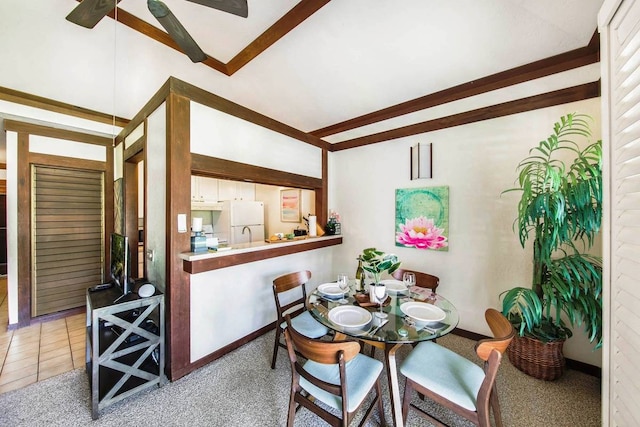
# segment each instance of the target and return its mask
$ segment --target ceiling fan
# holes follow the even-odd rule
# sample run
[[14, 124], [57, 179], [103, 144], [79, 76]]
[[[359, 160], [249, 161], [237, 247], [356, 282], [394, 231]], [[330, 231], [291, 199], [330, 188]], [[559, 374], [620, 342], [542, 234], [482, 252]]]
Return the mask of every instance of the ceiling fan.
[[[189, 34], [184, 27], [166, 5], [161, 0], [147, 0], [148, 9], [173, 39], [194, 63], [204, 61], [207, 56]], [[121, 0], [84, 0], [65, 17], [69, 21], [87, 28], [93, 28], [104, 17], [112, 11]], [[248, 14], [247, 0], [186, 0], [188, 1], [246, 18]]]

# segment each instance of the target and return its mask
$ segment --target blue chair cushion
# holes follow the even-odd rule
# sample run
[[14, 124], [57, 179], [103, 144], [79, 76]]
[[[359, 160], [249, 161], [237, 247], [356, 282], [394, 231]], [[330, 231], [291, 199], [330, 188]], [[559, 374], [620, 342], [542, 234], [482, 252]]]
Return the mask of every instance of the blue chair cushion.
[[[348, 413], [355, 411], [365, 398], [375, 383], [383, 368], [383, 364], [379, 361], [362, 354], [358, 354], [346, 364], [347, 404]], [[340, 384], [339, 364], [323, 364], [309, 360], [304, 365], [304, 369], [312, 375], [328, 383], [336, 385]], [[300, 386], [306, 390], [310, 394], [327, 405], [339, 410], [342, 410], [342, 398], [317, 387], [301, 377], [300, 380]]]
[[471, 411], [476, 411], [477, 395], [485, 376], [484, 370], [479, 366], [458, 354], [435, 343], [428, 341], [419, 344], [414, 348], [401, 365], [400, 372], [406, 377], [445, 398]]
[[[327, 328], [312, 317], [312, 316], [308, 311], [304, 311], [297, 316], [291, 319], [292, 327], [297, 331], [306, 337], [315, 339], [324, 336], [329, 332]], [[287, 326], [286, 322], [282, 322], [280, 326], [284, 330]]]

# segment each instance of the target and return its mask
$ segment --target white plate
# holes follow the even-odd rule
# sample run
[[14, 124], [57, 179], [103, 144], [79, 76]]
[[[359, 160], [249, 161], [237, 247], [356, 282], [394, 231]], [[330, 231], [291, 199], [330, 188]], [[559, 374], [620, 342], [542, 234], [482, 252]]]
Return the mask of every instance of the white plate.
[[322, 284], [318, 286], [317, 290], [324, 295], [331, 297], [339, 297], [343, 296], [345, 292], [341, 290], [337, 283], [333, 282], [334, 283], [328, 283]]
[[447, 314], [441, 309], [432, 304], [414, 301], [402, 303], [400, 306], [401, 311], [410, 317], [421, 322], [434, 322], [444, 320]]
[[372, 319], [371, 313], [363, 308], [349, 305], [339, 306], [332, 309], [328, 312], [328, 319], [340, 326], [347, 328], [360, 328], [368, 324]]
[[141, 297], [147, 297], [152, 296], [155, 292], [155, 288], [152, 284], [148, 283], [146, 283], [141, 286], [138, 290], [138, 295]]
[[393, 293], [397, 293], [407, 291], [407, 288], [402, 281], [397, 280], [393, 279], [384, 279], [386, 280], [381, 280], [380, 283], [384, 284], [388, 292]]

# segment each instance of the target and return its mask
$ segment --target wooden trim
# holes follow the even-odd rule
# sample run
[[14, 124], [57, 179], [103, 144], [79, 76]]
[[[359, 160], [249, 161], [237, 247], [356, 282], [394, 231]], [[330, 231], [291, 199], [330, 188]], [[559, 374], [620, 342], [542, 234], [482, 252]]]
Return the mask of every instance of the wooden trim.
[[212, 362], [256, 339], [274, 329], [276, 322], [274, 322], [259, 329], [240, 339], [235, 341], [204, 357], [192, 363], [182, 372], [180, 376], [183, 376], [202, 367], [203, 367]]
[[598, 52], [598, 63], [600, 60], [600, 34], [598, 30], [597, 28], [591, 38], [587, 47], [593, 50]]
[[46, 137], [66, 140], [109, 147], [113, 145], [113, 139], [109, 137], [86, 133], [65, 129], [55, 128], [43, 125], [14, 120], [5, 120], [4, 125], [6, 130], [27, 133], [31, 135], [36, 135]]
[[124, 185], [124, 196], [125, 228], [124, 233], [128, 238], [131, 258], [130, 265], [132, 277], [136, 279], [140, 278], [138, 275], [138, 261], [139, 263], [138, 251], [138, 167], [137, 163], [125, 161], [123, 165]]
[[592, 376], [598, 378], [602, 378], [602, 368], [583, 362], [567, 358], [565, 358], [567, 368], [581, 372]]
[[0, 169], [6, 169], [6, 163], [0, 163]]
[[[32, 321], [31, 312], [31, 164], [38, 164], [52, 166], [104, 171], [104, 229], [105, 237], [113, 228], [113, 216], [106, 213], [113, 213], [113, 151], [111, 147], [112, 140], [108, 138], [55, 128], [12, 120], [5, 120], [5, 129], [18, 132], [17, 162], [18, 166], [17, 172], [18, 176], [17, 193], [18, 221], [17, 240], [18, 259], [23, 260], [18, 265], [18, 327], [28, 326]], [[94, 144], [105, 146], [106, 154], [106, 162], [63, 157], [29, 152], [29, 137], [31, 132], [38, 135], [75, 141], [84, 142], [80, 136], [84, 135]], [[105, 247], [108, 254], [109, 248], [109, 241], [105, 238]], [[105, 258], [104, 272], [108, 267], [108, 255]]]
[[171, 91], [186, 97], [193, 101], [247, 121], [273, 131], [307, 143], [320, 148], [328, 149], [329, 143], [307, 133], [280, 122], [221, 97], [213, 94], [176, 78], [170, 77], [169, 79]]
[[[321, 139], [263, 115], [240, 105], [173, 77], [169, 77], [163, 85], [120, 133], [115, 140], [115, 145], [123, 142], [126, 137], [167, 99], [170, 93], [183, 96], [193, 101], [222, 112], [295, 139], [326, 150], [330, 149], [331, 144]], [[185, 123], [191, 123], [189, 118]]]
[[106, 282], [107, 278], [110, 278], [110, 256], [111, 252], [110, 241], [110, 234], [114, 229], [114, 148], [110, 147], [107, 147], [106, 158], [106, 168], [104, 172], [104, 215], [103, 246], [105, 251], [104, 256], [104, 265], [103, 282]]
[[29, 150], [29, 134], [18, 131], [17, 152], [17, 226], [17, 249], [18, 267], [17, 271], [18, 289], [18, 326], [29, 326], [31, 318], [31, 212], [30, 208], [31, 204], [31, 170]]
[[[78, 169], [85, 169], [103, 171], [107, 170], [107, 162], [96, 161], [83, 159], [59, 156], [37, 153], [30, 153], [30, 163], [49, 166]], [[107, 151], [111, 150], [108, 147]]]
[[138, 156], [144, 149], [144, 142], [146, 138], [146, 132], [145, 135], [136, 141], [123, 151], [123, 162], [137, 162], [135, 160]]
[[[192, 363], [180, 372], [178, 378], [186, 375], [214, 361], [239, 348], [269, 332], [275, 328], [277, 322], [273, 322], [247, 335]], [[602, 371], [599, 367], [570, 359], [566, 359], [567, 364], [567, 368], [575, 370], [598, 378], [602, 378]], [[491, 338], [485, 335], [472, 332], [457, 328], [450, 332], [455, 335], [475, 341]]]
[[236, 72], [299, 25], [329, 2], [331, 0], [308, 0], [300, 2], [287, 13], [240, 52], [226, 64], [226, 74], [230, 76]]
[[309, 133], [320, 138], [346, 131], [440, 105], [454, 101], [500, 89], [587, 65], [599, 62], [599, 38], [597, 30], [588, 46], [534, 62], [475, 80], [386, 108], [314, 131]]
[[[64, 319], [68, 317], [80, 314], [86, 313], [85, 307], [78, 307], [70, 309], [40, 316], [36, 318], [32, 318], [30, 323], [31, 325], [41, 323], [45, 323], [50, 322], [55, 320]], [[8, 325], [8, 330], [18, 329], [20, 326], [14, 324], [12, 325]]]
[[167, 148], [166, 207], [167, 211], [166, 282], [167, 288], [164, 294], [169, 296], [167, 305], [168, 357], [168, 370], [172, 380], [177, 379], [177, 372], [184, 370], [190, 363], [190, 276], [183, 271], [179, 254], [190, 249], [190, 234], [178, 232], [177, 214], [190, 214], [190, 191], [183, 191], [190, 188], [191, 173], [189, 168], [184, 165], [191, 165], [190, 140], [190, 126], [185, 126], [190, 120], [190, 99], [173, 93], [167, 98]]
[[333, 145], [331, 151], [337, 151], [419, 134], [505, 116], [592, 98], [600, 96], [600, 81], [597, 81], [516, 100], [457, 114], [410, 125], [379, 133], [344, 141]]
[[[565, 358], [567, 368], [575, 370], [598, 378], [602, 378], [602, 370], [601, 368], [587, 363]], [[481, 334], [464, 330], [463, 329], [455, 328], [452, 332], [452, 334], [466, 338], [473, 341], [479, 341], [483, 339], [488, 339], [492, 337]]]
[[342, 237], [334, 239], [316, 240], [311, 239], [307, 242], [300, 244], [293, 245], [284, 243], [275, 245], [273, 248], [249, 252], [234, 254], [194, 261], [183, 260], [183, 268], [186, 273], [195, 274], [228, 267], [236, 265], [258, 261], [302, 252], [342, 244]]
[[129, 120], [123, 118], [98, 112], [69, 104], [22, 92], [0, 86], [0, 100], [6, 101], [37, 108], [62, 114], [85, 119], [101, 123], [110, 124], [120, 127], [125, 127]]
[[328, 151], [323, 149], [322, 156], [322, 186], [320, 191], [316, 191], [315, 195], [316, 197], [315, 201], [317, 221], [318, 224], [326, 224], [328, 221]]
[[[120, 133], [116, 138], [114, 146], [116, 146], [120, 143], [124, 143], [124, 139], [139, 125], [144, 122], [149, 115], [156, 111], [159, 106], [166, 101], [169, 95], [171, 81], [175, 78], [170, 77], [134, 117], [124, 129]], [[147, 131], [145, 124], [145, 136]]]
[[191, 156], [191, 173], [195, 175], [205, 176], [214, 178], [253, 182], [270, 185], [285, 186], [317, 190], [321, 190], [323, 185], [322, 179], [305, 176], [238, 162], [211, 157], [193, 153]]

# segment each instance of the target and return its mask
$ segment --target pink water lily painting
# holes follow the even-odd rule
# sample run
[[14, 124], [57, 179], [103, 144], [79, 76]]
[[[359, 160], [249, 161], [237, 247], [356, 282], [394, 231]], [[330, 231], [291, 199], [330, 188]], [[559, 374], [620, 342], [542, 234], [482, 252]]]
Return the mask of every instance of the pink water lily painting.
[[396, 190], [396, 246], [444, 251], [448, 251], [448, 187], [432, 187], [428, 188], [400, 189]]

